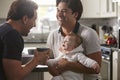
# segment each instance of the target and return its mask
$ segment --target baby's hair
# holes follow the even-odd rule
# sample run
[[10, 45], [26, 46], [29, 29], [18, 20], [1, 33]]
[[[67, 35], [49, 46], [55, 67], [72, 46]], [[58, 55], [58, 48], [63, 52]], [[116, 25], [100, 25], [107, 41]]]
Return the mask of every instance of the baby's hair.
[[70, 36], [74, 38], [76, 45], [77, 46], [79, 46], [83, 41], [82, 37], [72, 32], [66, 35], [69, 36]]

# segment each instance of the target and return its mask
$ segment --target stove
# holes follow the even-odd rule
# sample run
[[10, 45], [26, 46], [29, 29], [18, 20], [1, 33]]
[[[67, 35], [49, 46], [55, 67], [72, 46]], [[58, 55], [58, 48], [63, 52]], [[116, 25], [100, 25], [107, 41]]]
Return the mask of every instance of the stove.
[[101, 49], [102, 55], [102, 59], [104, 59], [110, 61], [111, 57], [112, 49], [108, 47], [103, 47], [102, 45]]
[[112, 49], [108, 47], [101, 46], [102, 57], [102, 61], [101, 74], [102, 80], [112, 80]]

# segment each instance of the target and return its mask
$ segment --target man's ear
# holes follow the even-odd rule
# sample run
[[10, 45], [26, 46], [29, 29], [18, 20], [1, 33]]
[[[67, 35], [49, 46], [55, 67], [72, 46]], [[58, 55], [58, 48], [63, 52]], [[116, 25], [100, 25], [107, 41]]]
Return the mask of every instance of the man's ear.
[[76, 19], [78, 16], [78, 12], [74, 12], [73, 14]]
[[23, 22], [23, 24], [27, 25], [26, 24], [28, 21], [28, 17], [27, 16], [23, 16], [22, 20]]

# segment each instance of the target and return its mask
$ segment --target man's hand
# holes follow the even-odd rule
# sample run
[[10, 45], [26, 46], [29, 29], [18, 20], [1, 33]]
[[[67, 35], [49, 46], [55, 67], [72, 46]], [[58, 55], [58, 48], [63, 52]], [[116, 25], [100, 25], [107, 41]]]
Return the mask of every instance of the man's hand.
[[49, 52], [51, 51], [48, 50], [40, 52], [40, 51], [35, 50], [34, 53], [34, 59], [38, 61], [39, 64], [46, 64], [46, 62], [49, 58]]
[[67, 65], [69, 62], [65, 59], [63, 58], [59, 61], [58, 61], [57, 65], [51, 66], [53, 67], [49, 66], [48, 67], [49, 73], [54, 76], [57, 76], [64, 72], [68, 70], [67, 67], [68, 69]]
[[60, 74], [61, 73], [62, 73], [68, 70], [68, 67], [67, 66], [69, 62], [67, 59], [61, 58], [63, 59], [59, 60], [57, 65], [56, 66], [56, 67]]
[[51, 66], [53, 67], [49, 66], [48, 65], [48, 69], [49, 73], [53, 76], [57, 76], [60, 75], [60, 72], [58, 71], [56, 66]]

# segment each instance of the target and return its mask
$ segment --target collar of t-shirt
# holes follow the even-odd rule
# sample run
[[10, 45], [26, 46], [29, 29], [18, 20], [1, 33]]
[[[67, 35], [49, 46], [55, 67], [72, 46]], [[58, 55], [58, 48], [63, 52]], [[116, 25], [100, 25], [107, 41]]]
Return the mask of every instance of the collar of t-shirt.
[[[74, 33], [77, 33], [79, 29], [80, 25], [77, 21], [74, 29], [72, 32]], [[62, 30], [61, 26], [58, 31], [59, 34]]]

